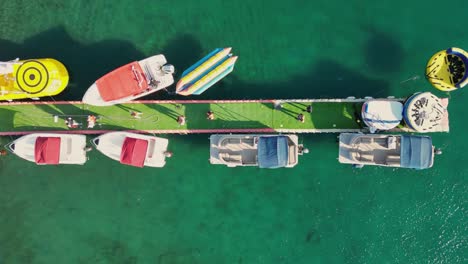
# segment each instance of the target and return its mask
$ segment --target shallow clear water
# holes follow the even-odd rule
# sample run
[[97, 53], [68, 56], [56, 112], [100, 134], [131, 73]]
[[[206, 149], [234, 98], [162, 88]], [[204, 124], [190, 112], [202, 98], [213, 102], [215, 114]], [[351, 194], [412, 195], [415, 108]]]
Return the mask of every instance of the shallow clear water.
[[[295, 169], [263, 170], [255, 168], [230, 168], [209, 165], [208, 135], [168, 136], [174, 155], [163, 169], [139, 169], [120, 165], [93, 151], [86, 166], [37, 166], [10, 155], [0, 159], [0, 263], [381, 263], [462, 263], [468, 261], [467, 167], [464, 106], [468, 96], [466, 90], [452, 92], [450, 106], [451, 130], [449, 134], [433, 134], [434, 143], [445, 152], [436, 159], [433, 169], [422, 171], [369, 167], [359, 170], [337, 163], [337, 134], [302, 135], [301, 139], [311, 151]], [[429, 91], [442, 96], [423, 77], [426, 62], [436, 51], [453, 46], [468, 49], [465, 18], [468, 1], [453, 1], [442, 6], [438, 2], [397, 0], [385, 4], [378, 1], [287, 1], [181, 1], [176, 0], [144, 1], [26, 1], [14, 0], [0, 3], [0, 59], [51, 57], [61, 60], [71, 72], [71, 86], [55, 100], [79, 100], [93, 80], [124, 63], [162, 52], [180, 72], [216, 47], [232, 46], [239, 57], [234, 73], [196, 99], [337, 98], [352, 96], [407, 96], [417, 91]], [[184, 99], [160, 93], [148, 99]], [[11, 138], [1, 138], [3, 145]]]

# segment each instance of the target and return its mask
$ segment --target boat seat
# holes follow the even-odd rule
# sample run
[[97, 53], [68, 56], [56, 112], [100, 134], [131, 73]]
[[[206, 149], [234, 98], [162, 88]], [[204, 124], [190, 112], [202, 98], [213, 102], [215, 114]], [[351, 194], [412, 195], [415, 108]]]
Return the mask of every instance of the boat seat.
[[241, 164], [242, 162], [242, 156], [237, 154], [221, 153], [220, 152], [219, 157], [224, 161], [230, 163], [236, 163]]
[[399, 166], [401, 161], [400, 160], [400, 156], [396, 155], [388, 155], [386, 158], [385, 163], [386, 165], [393, 166]]
[[147, 158], [150, 159], [153, 157], [154, 150], [155, 146], [155, 141], [154, 139], [150, 139], [149, 142], [147, 153]]
[[372, 138], [362, 137], [361, 139], [360, 137], [360, 142], [365, 144], [369, 144], [373, 143], [373, 139]]
[[67, 138], [66, 141], [66, 153], [67, 155], [71, 155], [72, 153], [72, 140], [71, 138]]
[[296, 147], [294, 145], [290, 145], [289, 148], [288, 154], [289, 154], [288, 160], [288, 164], [292, 164], [296, 163]]
[[241, 143], [241, 139], [239, 138], [226, 138], [228, 139], [224, 139], [221, 143], [222, 146], [226, 146], [230, 144], [239, 144]]
[[72, 153], [73, 148], [72, 143], [72, 139], [70, 138], [62, 138], [61, 142], [60, 153], [60, 160], [70, 160], [70, 157]]
[[385, 163], [386, 165], [391, 166], [398, 166], [400, 165], [400, 161], [396, 160], [391, 160], [387, 159]]
[[361, 153], [359, 151], [355, 150], [350, 150], [348, 155], [349, 155], [352, 160], [359, 161], [361, 160], [360, 155], [361, 157]]
[[360, 159], [361, 161], [370, 162], [372, 162], [374, 158], [374, 156], [370, 154], [362, 154], [361, 152]]
[[231, 144], [238, 144], [242, 141], [241, 140], [240, 138], [236, 138], [232, 139], [228, 139], [228, 143]]
[[229, 158], [231, 162], [242, 163], [242, 156], [240, 155], [230, 155]]
[[396, 138], [394, 137], [388, 137], [387, 140], [387, 148], [390, 149], [396, 149], [397, 143]]
[[255, 142], [254, 138], [245, 138], [247, 139], [243, 139], [242, 141], [249, 146], [255, 146]]
[[242, 163], [247, 165], [251, 164], [249, 165], [254, 165], [258, 163], [258, 157], [256, 156], [253, 158], [255, 159], [242, 161]]

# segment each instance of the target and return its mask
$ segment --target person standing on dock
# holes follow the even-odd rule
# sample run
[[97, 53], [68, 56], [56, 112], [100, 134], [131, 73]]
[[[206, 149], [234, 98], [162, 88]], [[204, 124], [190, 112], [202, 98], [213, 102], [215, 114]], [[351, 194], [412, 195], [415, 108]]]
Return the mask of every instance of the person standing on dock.
[[136, 119], [141, 119], [142, 112], [141, 114], [141, 112], [131, 111], [130, 112], [131, 117], [132, 117]]
[[88, 115], [88, 116], [87, 120], [88, 124], [87, 128], [94, 128], [96, 121], [96, 116], [92, 115]]
[[306, 122], [305, 121], [305, 117], [302, 113], [297, 116], [297, 120], [301, 122], [302, 123]]
[[68, 128], [78, 128], [80, 124], [75, 120], [70, 117], [68, 117], [66, 121], [65, 119], [65, 124], [66, 124]]
[[180, 125], [185, 125], [186, 123], [186, 117], [184, 115], [180, 115], [179, 117], [178, 115], [177, 121], [179, 124]]
[[212, 111], [208, 111], [206, 114], [208, 120], [214, 120], [215, 118], [214, 113]]

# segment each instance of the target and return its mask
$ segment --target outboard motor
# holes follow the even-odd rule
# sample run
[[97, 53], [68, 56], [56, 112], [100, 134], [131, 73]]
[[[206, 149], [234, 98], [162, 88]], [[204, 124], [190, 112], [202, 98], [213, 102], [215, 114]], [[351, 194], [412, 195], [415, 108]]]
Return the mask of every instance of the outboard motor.
[[174, 74], [175, 70], [174, 66], [170, 64], [166, 64], [162, 66], [161, 69], [165, 74]]
[[300, 155], [307, 154], [309, 153], [309, 149], [305, 148], [302, 144], [299, 144], [298, 147], [298, 154]]

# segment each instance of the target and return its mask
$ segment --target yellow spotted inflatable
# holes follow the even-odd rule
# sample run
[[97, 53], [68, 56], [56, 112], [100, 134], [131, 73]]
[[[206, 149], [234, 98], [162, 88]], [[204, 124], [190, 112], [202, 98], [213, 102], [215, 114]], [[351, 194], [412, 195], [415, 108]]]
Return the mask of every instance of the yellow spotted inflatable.
[[468, 53], [462, 49], [453, 47], [439, 52], [432, 56], [432, 57], [428, 62], [426, 69], [426, 77], [434, 87], [442, 91], [452, 91], [464, 87], [468, 82]]
[[0, 100], [6, 100], [10, 101], [16, 99], [21, 99], [30, 98], [35, 99], [40, 97], [57, 95], [65, 89], [68, 84], [69, 76], [66, 68], [62, 63], [54, 59], [46, 58], [48, 59], [18, 60], [4, 62], [0, 62]]

